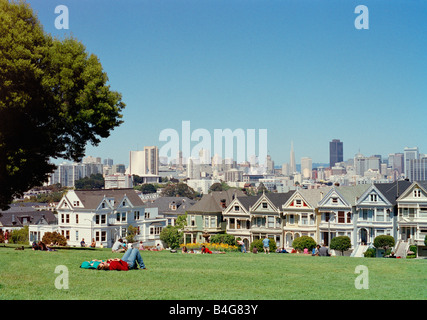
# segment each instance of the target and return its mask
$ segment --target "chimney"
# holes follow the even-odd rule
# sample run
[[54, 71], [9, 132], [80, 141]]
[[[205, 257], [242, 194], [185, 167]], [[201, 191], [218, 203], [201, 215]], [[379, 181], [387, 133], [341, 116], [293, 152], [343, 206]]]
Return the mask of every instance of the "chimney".
[[221, 199], [221, 204], [222, 208], [226, 208], [226, 200], [225, 199]]

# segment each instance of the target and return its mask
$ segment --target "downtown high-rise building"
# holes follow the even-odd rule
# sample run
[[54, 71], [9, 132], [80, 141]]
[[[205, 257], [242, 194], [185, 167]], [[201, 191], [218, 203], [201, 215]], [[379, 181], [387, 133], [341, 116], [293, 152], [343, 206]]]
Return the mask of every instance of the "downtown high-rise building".
[[329, 144], [330, 168], [331, 166], [331, 168], [336, 165], [335, 164], [339, 162], [343, 162], [343, 142], [342, 142], [338, 139], [333, 139]]
[[293, 142], [291, 142], [290, 160], [289, 169], [290, 174], [292, 175], [297, 172], [295, 159], [295, 155], [294, 151]]
[[411, 166], [410, 165], [411, 160], [418, 160], [419, 158], [419, 152], [418, 147], [405, 147], [404, 150], [404, 174], [406, 178], [409, 178], [410, 176], [410, 170]]
[[149, 147], [144, 147], [144, 150], [136, 151], [130, 151], [129, 173], [132, 175], [144, 176], [149, 175], [159, 175], [159, 151], [157, 146], [151, 146]]

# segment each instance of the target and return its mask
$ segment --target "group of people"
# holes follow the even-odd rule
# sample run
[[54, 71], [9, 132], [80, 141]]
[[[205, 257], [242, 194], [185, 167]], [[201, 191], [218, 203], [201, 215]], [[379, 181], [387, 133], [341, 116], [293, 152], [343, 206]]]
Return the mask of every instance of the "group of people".
[[[96, 246], [96, 242], [94, 238], [93, 238], [90, 246], [88, 247], [93, 248], [97, 247]], [[84, 238], [82, 238], [82, 241], [80, 243], [81, 247], [86, 247], [86, 244]]]
[[35, 250], [46, 251], [55, 251], [57, 250], [51, 247], [53, 247], [58, 245], [58, 243], [52, 243], [48, 245], [41, 241], [35, 242], [37, 241], [33, 241], [32, 246], [32, 250], [37, 251]]
[[147, 270], [139, 250], [145, 250], [141, 241], [138, 247], [127, 244], [120, 238], [113, 244], [112, 249], [112, 253], [125, 253], [121, 258], [116, 258], [104, 260], [98, 260], [84, 261], [79, 267], [86, 269], [109, 270], [126, 271], [134, 269]]
[[124, 254], [122, 258], [116, 258], [104, 260], [96, 260], [86, 261], [82, 263], [80, 267], [86, 269], [108, 270], [125, 271], [136, 269], [145, 270], [147, 269], [144, 263], [138, 248], [129, 248]]

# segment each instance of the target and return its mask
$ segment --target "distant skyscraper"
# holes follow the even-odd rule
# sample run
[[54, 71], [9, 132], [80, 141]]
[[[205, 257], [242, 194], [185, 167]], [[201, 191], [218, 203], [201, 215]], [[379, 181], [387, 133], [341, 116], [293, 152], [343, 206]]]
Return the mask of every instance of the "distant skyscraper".
[[301, 157], [301, 173], [304, 179], [311, 179], [312, 177], [312, 159], [307, 157], [303, 157], [302, 159]]
[[333, 139], [329, 144], [330, 161], [330, 165], [331, 169], [334, 165], [335, 167], [335, 163], [344, 161], [343, 160], [343, 142], [342, 142], [338, 139]]
[[405, 147], [404, 150], [404, 169], [405, 177], [408, 178], [410, 177], [410, 161], [419, 159], [419, 152], [418, 147]]
[[134, 175], [142, 176], [149, 175], [158, 175], [159, 171], [159, 152], [158, 147], [154, 146], [150, 147], [144, 147], [144, 150], [138, 151], [130, 151], [130, 155], [129, 174]]
[[290, 166], [289, 164], [290, 173], [291, 175], [295, 173], [296, 171], [295, 155], [294, 153], [293, 140], [291, 143], [290, 160]]
[[146, 174], [157, 175], [159, 174], [159, 150], [157, 146], [150, 146], [148, 147], [144, 147], [145, 157], [145, 170]]

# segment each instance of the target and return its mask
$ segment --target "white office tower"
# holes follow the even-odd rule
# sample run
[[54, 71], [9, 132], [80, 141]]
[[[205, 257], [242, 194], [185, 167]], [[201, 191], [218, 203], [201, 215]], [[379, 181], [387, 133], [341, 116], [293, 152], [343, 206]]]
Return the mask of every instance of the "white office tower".
[[211, 164], [210, 150], [204, 149], [200, 149], [199, 154], [199, 158], [200, 164]]
[[144, 147], [144, 150], [138, 151], [130, 151], [129, 174], [132, 175], [144, 176], [151, 175], [158, 175], [159, 169], [159, 149], [155, 146], [150, 147]]
[[129, 175], [134, 175], [141, 176], [145, 175], [145, 151], [143, 150], [141, 151], [130, 151], [129, 173]]
[[187, 177], [190, 179], [200, 179], [200, 166], [198, 162], [198, 159], [194, 159], [191, 157], [188, 158], [187, 167]]
[[311, 179], [312, 177], [312, 159], [308, 157], [305, 157], [301, 158], [301, 172], [303, 179]]
[[404, 173], [406, 178], [410, 178], [410, 161], [413, 160], [418, 160], [419, 158], [419, 152], [418, 147], [405, 147], [404, 150]]
[[297, 172], [296, 167], [295, 156], [294, 151], [293, 142], [291, 142], [290, 160], [290, 174], [292, 175]]

